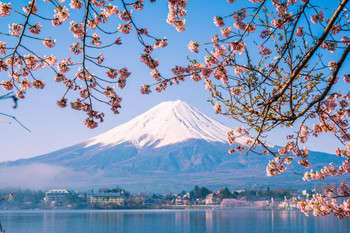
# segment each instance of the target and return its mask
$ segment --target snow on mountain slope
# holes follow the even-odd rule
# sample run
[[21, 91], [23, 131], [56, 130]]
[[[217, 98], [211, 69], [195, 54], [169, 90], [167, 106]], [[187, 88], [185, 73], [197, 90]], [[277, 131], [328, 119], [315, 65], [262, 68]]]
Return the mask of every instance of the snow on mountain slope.
[[[125, 142], [130, 142], [139, 148], [150, 146], [157, 148], [185, 141], [191, 139], [202, 139], [211, 142], [218, 142], [227, 143], [227, 133], [230, 129], [212, 118], [202, 113], [182, 100], [164, 102], [156, 106], [144, 113], [122, 125], [116, 127], [87, 141], [86, 147], [98, 144], [101, 144], [102, 146], [119, 144]], [[242, 144], [244, 144], [247, 138], [241, 138], [236, 141]]]

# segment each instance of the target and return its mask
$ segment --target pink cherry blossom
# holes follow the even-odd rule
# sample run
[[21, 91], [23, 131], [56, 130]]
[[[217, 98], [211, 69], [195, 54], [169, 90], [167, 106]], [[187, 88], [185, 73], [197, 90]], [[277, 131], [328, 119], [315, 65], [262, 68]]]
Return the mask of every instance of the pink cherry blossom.
[[342, 43], [346, 46], [348, 46], [348, 45], [350, 42], [350, 38], [346, 36], [343, 36], [341, 39]]
[[4, 3], [0, 2], [0, 17], [4, 17], [10, 15], [11, 9], [11, 3]]
[[70, 4], [69, 4], [72, 9], [81, 9], [81, 8], [83, 5], [82, 1], [80, 0], [71, 0]]
[[56, 40], [49, 39], [45, 39], [44, 41], [43, 39], [43, 43], [46, 47], [50, 48], [53, 48], [55, 46], [56, 42]]
[[316, 15], [312, 15], [311, 17], [311, 21], [315, 24], [320, 23], [324, 21], [324, 15], [322, 11], [319, 11]]
[[130, 23], [126, 23], [128, 24], [119, 24], [118, 29], [118, 30], [124, 34], [129, 34], [131, 31], [131, 27]]
[[165, 36], [164, 39], [160, 40], [156, 40], [156, 43], [154, 44], [154, 48], [158, 48], [165, 47], [168, 45], [167, 40], [167, 39]]
[[198, 46], [199, 46], [197, 41], [193, 42], [194, 41], [190, 41], [190, 43], [188, 45], [189, 50], [193, 52], [198, 53], [199, 51], [198, 50]]
[[222, 111], [221, 106], [219, 103], [216, 103], [214, 106], [215, 113], [220, 113]]
[[4, 42], [0, 41], [0, 54], [5, 54], [7, 49], [6, 46], [6, 42]]
[[236, 40], [235, 42], [229, 43], [229, 46], [232, 51], [236, 53], [243, 54], [244, 52], [244, 48], [245, 50], [246, 44], [243, 42], [241, 42]]
[[225, 24], [222, 18], [220, 17], [215, 16], [214, 19], [214, 24], [218, 27], [223, 27]]
[[80, 54], [82, 51], [82, 47], [81, 47], [79, 42], [75, 43], [72, 43], [74, 44], [69, 46], [71, 52], [76, 55]]
[[46, 86], [45, 85], [44, 81], [40, 80], [36, 80], [32, 82], [33, 87], [34, 87], [38, 89], [42, 89]]
[[9, 25], [10, 30], [9, 31], [10, 34], [13, 35], [19, 35], [21, 33], [23, 26], [19, 24], [14, 23], [11, 25]]
[[304, 35], [303, 29], [305, 28], [300, 26], [299, 26], [296, 31], [295, 34], [296, 36], [301, 37]]

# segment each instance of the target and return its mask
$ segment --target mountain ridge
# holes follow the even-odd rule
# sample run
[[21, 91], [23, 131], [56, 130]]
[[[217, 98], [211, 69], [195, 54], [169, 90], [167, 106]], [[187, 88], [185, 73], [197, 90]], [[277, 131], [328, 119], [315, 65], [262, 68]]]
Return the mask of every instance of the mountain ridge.
[[[172, 101], [162, 103], [129, 121], [106, 132], [84, 142], [43, 155], [37, 156], [32, 158], [0, 163], [0, 177], [7, 177], [7, 179], [0, 179], [0, 186], [10, 186], [16, 184], [23, 187], [64, 187], [85, 188], [108, 185], [119, 185], [131, 191], [148, 191], [157, 192], [185, 190], [197, 185], [203, 185], [211, 187], [217, 187], [229, 185], [240, 189], [244, 188], [274, 186], [283, 185], [293, 187], [298, 187], [303, 183], [301, 178], [289, 171], [294, 169], [301, 171], [295, 160], [286, 173], [273, 177], [266, 177], [265, 168], [271, 157], [258, 155], [243, 156], [237, 153], [228, 154], [230, 147], [226, 139], [229, 128], [202, 113], [197, 109], [182, 101]], [[310, 160], [317, 169], [329, 161], [338, 161], [336, 156], [324, 153], [310, 152]], [[242, 138], [237, 142], [243, 144], [247, 138]], [[16, 179], [19, 174], [25, 174]]]

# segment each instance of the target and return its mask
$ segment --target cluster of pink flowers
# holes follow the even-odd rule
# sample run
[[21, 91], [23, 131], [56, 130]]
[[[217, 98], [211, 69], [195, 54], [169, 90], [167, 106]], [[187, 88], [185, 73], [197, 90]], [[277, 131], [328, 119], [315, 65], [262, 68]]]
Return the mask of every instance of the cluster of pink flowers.
[[223, 27], [225, 24], [222, 18], [220, 17], [215, 16], [214, 19], [214, 24], [218, 27]]
[[92, 4], [97, 7], [101, 7], [105, 5], [106, 1], [107, 0], [91, 0]]
[[129, 11], [125, 10], [122, 12], [120, 10], [118, 14], [120, 19], [124, 21], [130, 21], [132, 17], [132, 10]]
[[244, 20], [247, 16], [246, 10], [247, 9], [243, 8], [242, 9], [238, 11], [234, 11], [233, 14], [233, 18], [236, 22], [240, 22]]
[[82, 51], [82, 47], [81, 47], [79, 42], [75, 43], [72, 43], [74, 44], [69, 46], [71, 52], [76, 55], [80, 54]]
[[227, 52], [227, 50], [225, 46], [223, 45], [221, 46], [217, 46], [211, 54], [217, 59], [219, 59], [225, 56], [226, 56]]
[[270, 23], [276, 28], [281, 29], [283, 29], [284, 28], [286, 24], [286, 20], [282, 18], [277, 18], [275, 19]]
[[94, 33], [91, 38], [92, 38], [91, 43], [90, 41], [91, 44], [96, 46], [100, 46], [102, 42], [101, 41], [100, 36], [95, 33]]
[[121, 108], [121, 104], [122, 98], [115, 94], [114, 94], [110, 96], [110, 99], [109, 104], [111, 105], [111, 109], [114, 114], [119, 114], [119, 110], [117, 109]]
[[297, 207], [307, 216], [309, 216], [311, 211], [314, 216], [326, 216], [332, 213], [336, 217], [340, 219], [346, 218], [350, 218], [350, 199], [343, 200], [338, 204], [337, 198], [342, 197], [349, 197], [350, 193], [349, 185], [344, 182], [341, 182], [338, 187], [332, 186], [326, 187], [324, 194], [314, 194], [310, 196], [305, 200], [298, 198], [293, 198], [294, 202], [297, 203]]
[[234, 69], [234, 74], [238, 75], [243, 74], [248, 74], [249, 72], [245, 67], [241, 66], [236, 66]]
[[94, 120], [93, 118], [88, 118], [83, 121], [83, 122], [86, 126], [87, 128], [92, 129], [96, 128], [98, 125], [99, 124], [95, 121]]
[[269, 47], [264, 47], [264, 45], [262, 45], [259, 47], [260, 51], [259, 54], [262, 55], [270, 55], [272, 53], [271, 49], [267, 48]]
[[9, 30], [10, 28], [9, 32], [10, 34], [15, 36], [20, 34], [22, 30], [23, 26], [19, 24], [14, 23], [11, 25], [9, 25]]
[[57, 73], [54, 79], [55, 82], [61, 82], [67, 80], [65, 76], [63, 76], [65, 75], [61, 73]]
[[220, 104], [218, 103], [217, 102], [214, 106], [215, 113], [221, 113], [222, 109]]
[[133, 4], [132, 2], [132, 6], [135, 10], [140, 11], [144, 8], [144, 3], [145, 5], [144, 0], [139, 0], [135, 1]]
[[148, 55], [150, 55], [153, 51], [153, 47], [148, 45], [146, 45], [144, 49], [144, 52]]
[[103, 8], [102, 11], [106, 17], [109, 17], [113, 15], [118, 15], [119, 13], [118, 7], [111, 4], [109, 4], [109, 5]]
[[309, 135], [309, 131], [308, 127], [304, 124], [302, 124], [299, 134], [300, 141], [303, 143], [306, 143], [308, 139]]
[[341, 39], [342, 43], [346, 46], [348, 46], [348, 45], [350, 42], [350, 38], [346, 36], [343, 36]]
[[188, 45], [189, 50], [193, 52], [198, 53], [199, 51], [198, 50], [198, 46], [199, 46], [197, 41], [193, 42], [194, 41], [190, 41], [190, 43]]
[[65, 108], [67, 105], [67, 99], [65, 98], [60, 99], [62, 100], [57, 101], [56, 105], [57, 103], [57, 107], [58, 106], [62, 108]]
[[227, 73], [227, 69], [223, 66], [217, 66], [213, 74], [214, 77], [219, 80], [224, 84], [226, 84], [228, 80]]
[[32, 1], [30, 1], [28, 5], [23, 7], [24, 8], [22, 8], [25, 13], [28, 14], [31, 12], [32, 14], [36, 14], [38, 10], [37, 6], [36, 5], [37, 1], [34, 1], [34, 5]]
[[227, 38], [229, 38], [230, 35], [232, 30], [232, 27], [228, 27], [226, 28], [221, 28], [220, 31], [223, 36]]
[[227, 133], [228, 139], [229, 144], [231, 145], [235, 143], [236, 141], [236, 137], [237, 137], [233, 130], [232, 130]]
[[14, 86], [13, 85], [13, 81], [7, 81], [3, 80], [2, 82], [1, 80], [1, 85], [4, 90], [12, 90]]
[[325, 216], [330, 214], [332, 209], [334, 205], [336, 205], [334, 200], [329, 200], [325, 199], [322, 195], [318, 194], [313, 194], [312, 199], [308, 199], [299, 201], [296, 200], [297, 204], [297, 207], [308, 217], [313, 210], [315, 216]]
[[70, 4], [69, 4], [72, 9], [81, 9], [81, 8], [83, 5], [82, 1], [80, 0], [71, 0]]
[[62, 59], [61, 63], [57, 63], [57, 68], [59, 72], [65, 73], [69, 71], [70, 70], [70, 66], [74, 63], [73, 62], [70, 58], [66, 59]]
[[304, 30], [304, 27], [298, 26], [298, 27], [295, 33], [296, 36], [301, 37], [304, 35], [303, 28]]
[[117, 78], [115, 77], [119, 74], [119, 70], [117, 69], [108, 69], [110, 70], [106, 72], [107, 77], [112, 79]]
[[167, 23], [171, 24], [172, 25], [176, 28], [176, 30], [181, 32], [185, 30], [185, 29], [186, 20], [181, 18], [183, 18], [186, 16], [186, 12], [185, 8], [187, 5], [187, 0], [167, 0], [168, 2], [169, 11], [167, 19]]
[[5, 54], [7, 49], [6, 46], [6, 42], [4, 42], [0, 41], [0, 54]]
[[83, 23], [81, 23], [79, 24], [74, 21], [71, 21], [70, 23], [70, 27], [69, 29], [73, 34], [75, 38], [82, 39], [84, 37], [85, 33], [85, 32], [83, 28], [84, 27]]
[[330, 52], [333, 53], [334, 53], [337, 47], [337, 42], [329, 40], [325, 40], [321, 45], [321, 48], [326, 49]]
[[161, 78], [161, 74], [160, 74], [158, 69], [153, 69], [150, 73], [151, 77], [155, 79], [156, 81], [160, 81], [161, 80], [160, 76]]
[[49, 48], [53, 48], [55, 46], [56, 42], [56, 40], [48, 39], [44, 39], [43, 42], [44, 45]]
[[119, 72], [120, 76], [118, 80], [118, 85], [117, 85], [119, 89], [123, 89], [124, 88], [126, 83], [126, 80], [131, 74], [132, 73], [128, 71], [127, 68], [123, 67], [125, 68], [120, 69]]
[[271, 34], [271, 31], [269, 30], [263, 30], [262, 32], [261, 30], [260, 36], [263, 40], [264, 39]]
[[140, 57], [140, 61], [146, 64], [149, 69], [154, 69], [158, 67], [159, 63], [158, 59], [153, 59], [150, 55], [146, 54], [141, 54]]
[[67, 21], [69, 19], [70, 15], [67, 7], [61, 5], [57, 5], [57, 8], [53, 11], [55, 12], [54, 19], [51, 21], [53, 26], [59, 26], [63, 24], [63, 22]]
[[340, 25], [333, 25], [331, 29], [331, 34], [334, 35], [338, 34], [341, 30], [342, 29]]
[[231, 92], [233, 96], [239, 96], [242, 92], [242, 88], [231, 88]]
[[127, 68], [123, 67], [125, 68], [119, 69], [109, 69], [109, 70], [106, 74], [108, 78], [115, 79], [119, 74], [118, 83], [118, 87], [119, 89], [123, 89], [124, 88], [126, 84], [126, 80], [131, 74], [127, 69]]
[[0, 2], [0, 17], [4, 17], [10, 15], [11, 9], [11, 3], [6, 3]]
[[150, 86], [148, 85], [142, 85], [141, 90], [140, 90], [142, 94], [150, 94], [151, 93]]
[[324, 20], [324, 15], [322, 11], [319, 11], [316, 15], [312, 15], [311, 17], [311, 21], [315, 24], [322, 23]]
[[[87, 68], [83, 69], [80, 66], [78, 70], [79, 71], [76, 75], [75, 74], [76, 78], [82, 81], [92, 81], [93, 79], [93, 75], [91, 75]], [[95, 83], [93, 83], [89, 85], [91, 86], [89, 87], [93, 87], [94, 84], [95, 86]]]
[[[346, 74], [348, 75], [344, 75], [344, 80], [346, 83], [350, 83], [350, 74]], [[0, 54], [1, 52], [1, 44], [0, 46]]]
[[337, 62], [333, 61], [330, 61], [328, 64], [329, 69], [333, 71], [336, 70], [337, 66]]
[[286, 168], [283, 164], [277, 163], [274, 161], [270, 161], [267, 166], [266, 169], [266, 175], [269, 176], [274, 176], [283, 172], [287, 169]]
[[42, 27], [40, 22], [30, 27], [29, 28], [29, 32], [33, 34], [39, 34], [41, 31]]
[[125, 34], [129, 34], [131, 31], [131, 27], [130, 23], [125, 23], [127, 24], [120, 24], [118, 25], [118, 29], [121, 33]]
[[154, 48], [159, 48], [166, 47], [168, 45], [167, 40], [167, 38], [165, 37], [162, 39], [157, 39], [154, 45]]
[[231, 42], [230, 41], [229, 46], [231, 50], [232, 51], [236, 53], [243, 54], [244, 52], [244, 48], [245, 50], [246, 44], [244, 42], [238, 41], [236, 40], [235, 42]]
[[34, 87], [38, 89], [42, 89], [46, 86], [45, 85], [44, 81], [40, 80], [36, 80], [32, 82], [33, 87]]
[[97, 63], [100, 64], [102, 64], [104, 60], [104, 58], [103, 53], [101, 53], [97, 56], [96, 60], [97, 58]]
[[207, 78], [205, 80], [205, 89], [210, 92], [213, 90], [213, 85], [211, 80]]

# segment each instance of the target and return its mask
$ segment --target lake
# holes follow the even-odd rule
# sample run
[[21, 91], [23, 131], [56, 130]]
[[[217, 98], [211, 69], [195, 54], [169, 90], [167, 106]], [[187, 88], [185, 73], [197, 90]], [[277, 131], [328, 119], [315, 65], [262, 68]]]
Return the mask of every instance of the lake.
[[306, 217], [298, 211], [278, 211], [243, 209], [236, 209], [232, 210], [114, 210], [109, 211], [85, 210], [36, 210], [0, 211], [0, 219], [3, 227], [7, 233], [234, 233], [257, 232], [262, 233], [301, 232], [306, 233], [321, 232], [330, 233], [350, 231], [350, 219], [340, 220], [333, 217]]

